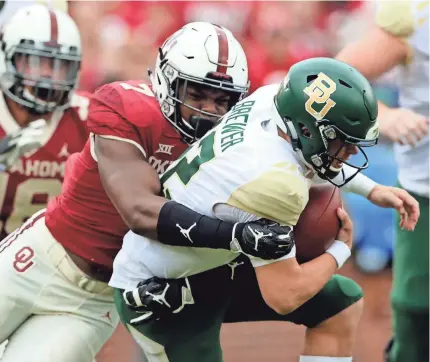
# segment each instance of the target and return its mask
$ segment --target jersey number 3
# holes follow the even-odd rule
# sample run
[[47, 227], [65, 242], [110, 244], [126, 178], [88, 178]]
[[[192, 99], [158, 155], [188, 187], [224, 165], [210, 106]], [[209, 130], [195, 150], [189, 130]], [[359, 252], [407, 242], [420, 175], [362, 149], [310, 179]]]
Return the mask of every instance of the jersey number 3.
[[185, 187], [197, 173], [203, 164], [213, 159], [215, 155], [214, 147], [215, 131], [212, 131], [187, 150], [176, 162], [172, 164], [166, 172], [162, 175], [160, 179], [163, 186], [163, 191], [166, 198], [170, 199], [170, 193], [168, 189], [169, 180], [170, 180], [176, 176]]

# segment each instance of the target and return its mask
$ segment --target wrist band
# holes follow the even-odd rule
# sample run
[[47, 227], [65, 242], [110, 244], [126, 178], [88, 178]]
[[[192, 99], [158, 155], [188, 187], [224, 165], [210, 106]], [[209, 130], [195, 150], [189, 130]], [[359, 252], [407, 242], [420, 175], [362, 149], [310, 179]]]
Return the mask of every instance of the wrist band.
[[362, 196], [366, 198], [367, 198], [370, 193], [374, 188], [377, 184], [377, 183], [363, 174], [359, 173], [346, 185], [345, 186], [345, 191], [348, 191]]
[[335, 240], [331, 246], [325, 252], [333, 256], [336, 261], [338, 268], [341, 268], [343, 265], [351, 255], [351, 251], [350, 249], [343, 241]]

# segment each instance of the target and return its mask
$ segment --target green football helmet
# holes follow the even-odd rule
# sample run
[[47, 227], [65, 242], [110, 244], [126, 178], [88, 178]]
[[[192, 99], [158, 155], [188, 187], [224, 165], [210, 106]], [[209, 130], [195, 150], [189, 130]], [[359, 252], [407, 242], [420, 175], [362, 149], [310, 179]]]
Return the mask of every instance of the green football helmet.
[[[282, 83], [275, 97], [275, 105], [282, 119], [280, 128], [290, 136], [292, 145], [295, 150], [306, 164], [316, 171], [321, 178], [328, 180], [338, 186], [346, 184], [362, 170], [368, 167], [368, 157], [362, 148], [377, 145], [379, 133], [377, 118], [378, 109], [377, 101], [371, 86], [367, 80], [359, 71], [343, 62], [328, 58], [313, 58], [297, 63], [292, 67]], [[337, 157], [342, 148], [348, 144], [352, 144], [357, 147], [362, 159], [358, 165], [348, 162]], [[336, 169], [331, 165], [336, 159], [341, 165], [347, 164], [358, 171], [347, 177], [341, 168]], [[341, 140], [338, 151], [329, 150], [330, 141]], [[337, 176], [341, 171], [343, 175], [343, 181], [334, 183], [332, 179]]]

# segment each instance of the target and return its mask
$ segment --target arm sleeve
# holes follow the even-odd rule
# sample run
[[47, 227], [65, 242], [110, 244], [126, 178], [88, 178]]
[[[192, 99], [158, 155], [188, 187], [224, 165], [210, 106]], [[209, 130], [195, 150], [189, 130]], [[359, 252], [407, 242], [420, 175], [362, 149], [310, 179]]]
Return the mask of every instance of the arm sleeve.
[[[349, 182], [345, 185], [341, 187], [342, 192], [343, 191], [357, 194], [367, 198], [369, 194], [377, 184], [377, 183], [365, 175], [361, 171]], [[323, 180], [316, 173], [312, 180], [312, 185], [316, 185], [327, 184], [329, 181]], [[347, 165], [343, 166], [346, 178], [355, 173], [356, 171], [355, 169]], [[340, 174], [333, 179], [334, 183], [339, 183], [343, 181], [343, 176]]]

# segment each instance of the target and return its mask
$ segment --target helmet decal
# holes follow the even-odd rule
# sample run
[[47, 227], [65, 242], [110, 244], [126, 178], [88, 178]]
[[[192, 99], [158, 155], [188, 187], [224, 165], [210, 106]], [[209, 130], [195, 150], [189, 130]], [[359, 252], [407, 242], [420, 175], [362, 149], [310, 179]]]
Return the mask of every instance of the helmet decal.
[[60, 46], [58, 42], [58, 24], [57, 17], [55, 13], [55, 12], [50, 9], [49, 8], [50, 24], [50, 32], [51, 36], [49, 41], [44, 43], [44, 45], [50, 47], [55, 48], [59, 48]]
[[183, 32], [183, 29], [181, 29], [175, 33], [165, 41], [161, 48], [163, 52], [163, 58], [166, 57], [166, 56], [171, 49], [177, 44], [178, 39]]
[[218, 56], [217, 67], [216, 72], [219, 73], [226, 74], [229, 56], [229, 52], [228, 41], [227, 36], [225, 32], [220, 26], [213, 24], [217, 33], [219, 50], [218, 51]]
[[[336, 84], [331, 78], [324, 74], [325, 73], [320, 72], [315, 80], [308, 86], [304, 89], [304, 93], [305, 93], [310, 97], [305, 104], [306, 111], [314, 117], [318, 121], [322, 120], [326, 115], [331, 108], [336, 104], [330, 97], [336, 90]], [[316, 111], [313, 107], [314, 103], [320, 104], [324, 105], [320, 111]]]

